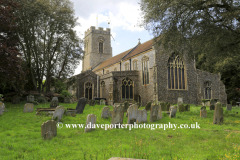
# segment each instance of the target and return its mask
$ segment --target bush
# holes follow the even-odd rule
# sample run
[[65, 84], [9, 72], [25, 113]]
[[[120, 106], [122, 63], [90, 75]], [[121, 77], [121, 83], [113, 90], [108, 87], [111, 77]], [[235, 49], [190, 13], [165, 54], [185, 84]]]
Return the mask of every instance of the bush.
[[69, 90], [63, 90], [61, 93], [62, 96], [65, 97], [71, 97], [71, 94], [67, 91]]
[[37, 102], [40, 103], [46, 103], [47, 102], [45, 98], [41, 96], [40, 98], [39, 96]]
[[35, 105], [38, 105], [38, 102], [36, 101], [31, 102]]

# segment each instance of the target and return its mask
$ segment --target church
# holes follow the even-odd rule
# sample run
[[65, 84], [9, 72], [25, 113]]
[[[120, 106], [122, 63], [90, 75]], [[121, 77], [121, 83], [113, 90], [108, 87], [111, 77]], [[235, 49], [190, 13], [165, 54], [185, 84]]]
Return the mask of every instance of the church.
[[201, 104], [201, 99], [217, 99], [222, 103], [227, 103], [227, 96], [225, 90], [225, 86], [221, 80], [221, 74], [213, 74], [202, 70], [196, 69], [194, 60], [184, 55], [182, 57], [176, 53], [167, 53], [160, 54], [156, 46], [154, 46], [154, 40], [150, 40], [144, 43], [137, 42], [139, 43], [132, 48], [113, 57], [112, 55], [111, 40], [111, 31], [108, 27], [105, 31], [101, 26], [97, 29], [93, 26], [85, 32], [84, 45], [84, 56], [82, 64], [82, 73], [73, 77], [77, 80], [76, 81], [74, 90], [70, 89], [70, 93], [74, 93], [78, 98], [84, 97], [88, 99], [101, 98], [107, 98], [108, 104], [112, 105], [115, 103], [122, 103], [126, 101], [132, 102], [133, 101], [139, 102], [143, 105], [150, 101], [161, 101], [173, 103], [177, 103], [178, 97], [182, 97], [183, 103], [194, 104]]

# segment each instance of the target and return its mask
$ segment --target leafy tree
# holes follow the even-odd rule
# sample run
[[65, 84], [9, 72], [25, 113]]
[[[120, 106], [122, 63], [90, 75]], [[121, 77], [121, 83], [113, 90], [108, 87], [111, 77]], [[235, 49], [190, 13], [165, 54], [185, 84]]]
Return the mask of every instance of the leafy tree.
[[[77, 25], [77, 20], [74, 16], [73, 4], [66, 0], [40, 0], [36, 1], [26, 0], [14, 0], [21, 5], [21, 9], [16, 12], [18, 29], [18, 36], [20, 40], [20, 48], [23, 53], [23, 58], [25, 61], [30, 74], [28, 78], [29, 78], [33, 85], [35, 90], [42, 91], [45, 86], [48, 93], [51, 87], [51, 78], [65, 78], [73, 73], [79, 63], [80, 58], [81, 59], [83, 51], [81, 47], [82, 41], [77, 37], [76, 32], [72, 29]], [[44, 84], [42, 83], [44, 78], [46, 78], [46, 82]]]
[[0, 89], [1, 87], [0, 92], [4, 92], [7, 89], [12, 89], [20, 94], [22, 94], [25, 82], [25, 74], [22, 68], [22, 61], [20, 57], [21, 54], [18, 51], [18, 47], [19, 42], [15, 34], [16, 28], [14, 12], [18, 7], [18, 5], [12, 1], [6, 0], [0, 0]]

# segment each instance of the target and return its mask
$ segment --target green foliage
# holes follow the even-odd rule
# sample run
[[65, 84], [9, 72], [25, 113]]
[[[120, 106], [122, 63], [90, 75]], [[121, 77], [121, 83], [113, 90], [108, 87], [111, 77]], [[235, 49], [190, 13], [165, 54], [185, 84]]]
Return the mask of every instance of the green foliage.
[[48, 101], [43, 97], [41, 96], [37, 98], [37, 102], [40, 103], [46, 103]]
[[100, 104], [100, 101], [99, 100], [95, 100], [95, 104], [98, 105]]
[[151, 110], [151, 102], [148, 102], [145, 108], [147, 110]]
[[30, 102], [34, 104], [34, 105], [38, 105], [38, 103], [39, 102], [35, 101]]
[[67, 91], [69, 90], [62, 90], [61, 95], [64, 97], [71, 97], [71, 94]]
[[54, 83], [55, 91], [55, 92], [61, 94], [66, 88], [65, 83], [61, 80], [55, 80], [55, 85]]

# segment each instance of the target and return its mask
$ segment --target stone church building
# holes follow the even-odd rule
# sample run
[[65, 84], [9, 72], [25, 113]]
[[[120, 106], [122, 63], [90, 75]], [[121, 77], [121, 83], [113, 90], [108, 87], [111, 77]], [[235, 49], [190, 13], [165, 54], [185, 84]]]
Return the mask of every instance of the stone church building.
[[159, 54], [157, 49], [155, 49], [153, 39], [141, 44], [140, 42], [132, 48], [113, 57], [112, 58], [111, 37], [111, 31], [108, 27], [105, 31], [101, 26], [97, 29], [93, 26], [85, 32], [85, 51], [82, 66], [82, 73], [75, 76], [76, 82], [75, 93], [78, 98], [83, 97], [88, 99], [99, 98], [106, 98], [109, 104], [118, 103], [127, 101], [131, 102], [132, 101], [141, 102], [144, 106], [147, 102], [156, 100], [166, 102], [177, 103], [178, 97], [182, 97], [184, 103], [193, 104], [201, 104], [201, 99], [210, 99], [214, 98], [223, 103], [227, 103], [227, 97], [224, 84], [220, 81], [221, 77], [219, 74], [214, 74], [196, 69], [194, 60], [185, 56], [181, 56], [176, 53], [169, 53]]

